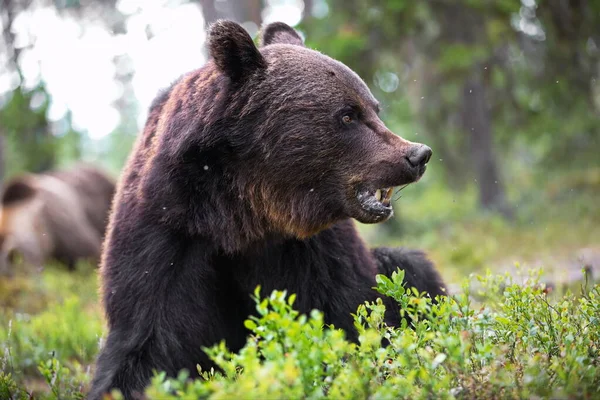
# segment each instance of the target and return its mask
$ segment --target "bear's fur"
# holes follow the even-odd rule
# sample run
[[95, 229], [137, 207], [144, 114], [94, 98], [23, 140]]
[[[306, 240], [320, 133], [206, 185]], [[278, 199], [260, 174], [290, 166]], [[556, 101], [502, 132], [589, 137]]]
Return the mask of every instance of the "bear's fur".
[[[367, 223], [383, 222], [393, 214], [388, 200], [378, 200], [376, 189], [404, 185], [419, 179], [432, 152], [425, 146], [411, 143], [391, 133], [377, 116], [378, 104], [363, 81], [346, 66], [306, 47], [293, 28], [278, 22], [263, 28], [260, 50], [241, 26], [229, 21], [219, 21], [210, 28], [209, 45], [212, 60], [200, 69], [183, 76], [152, 103], [146, 124], [120, 180], [102, 259], [103, 300], [109, 328], [107, 340], [101, 352], [89, 398], [94, 400], [115, 387], [130, 399], [141, 395], [154, 370], [166, 371], [172, 377], [184, 368], [195, 375], [197, 363], [204, 369], [214, 366], [201, 349], [224, 339], [231, 350], [240, 350], [248, 336], [242, 321], [255, 310], [250, 295], [259, 283], [264, 294], [279, 288], [298, 295], [295, 305], [304, 314], [315, 308], [323, 311], [327, 323], [344, 329], [351, 340], [357, 339], [351, 315], [361, 302], [376, 300], [375, 275], [405, 268], [407, 284], [433, 296], [444, 293], [444, 284], [434, 267], [421, 252], [398, 249], [369, 250], [358, 235], [351, 218]], [[399, 324], [399, 313], [388, 313], [388, 324]]]
[[96, 168], [88, 165], [80, 164], [68, 170], [60, 170], [39, 174], [28, 174], [17, 177], [7, 183], [2, 195], [0, 217], [0, 272], [6, 275], [12, 275], [14, 271], [13, 263], [15, 256], [20, 255], [27, 264], [41, 266], [50, 259], [56, 259], [73, 269], [77, 261], [82, 260], [99, 261], [102, 240], [108, 221], [109, 211], [115, 189], [115, 183], [111, 178]]

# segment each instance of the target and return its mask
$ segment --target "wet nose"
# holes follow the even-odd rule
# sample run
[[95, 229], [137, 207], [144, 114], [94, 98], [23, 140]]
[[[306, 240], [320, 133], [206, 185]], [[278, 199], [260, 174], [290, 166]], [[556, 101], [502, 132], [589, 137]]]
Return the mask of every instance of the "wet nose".
[[422, 166], [426, 164], [430, 159], [432, 155], [432, 151], [430, 147], [421, 144], [421, 145], [416, 146], [407, 158], [410, 164], [414, 167]]

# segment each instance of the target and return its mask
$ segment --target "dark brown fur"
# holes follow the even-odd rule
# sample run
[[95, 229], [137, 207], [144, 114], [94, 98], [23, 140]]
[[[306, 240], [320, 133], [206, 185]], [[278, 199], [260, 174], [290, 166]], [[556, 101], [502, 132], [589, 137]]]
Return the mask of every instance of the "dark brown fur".
[[[233, 351], [243, 347], [247, 333], [242, 322], [254, 310], [250, 294], [259, 283], [265, 294], [276, 288], [298, 294], [296, 305], [300, 311], [323, 310], [327, 322], [345, 330], [352, 341], [357, 339], [351, 315], [362, 302], [375, 299], [375, 275], [401, 268], [406, 270], [407, 284], [434, 295], [443, 293], [443, 282], [432, 265], [421, 252], [392, 249], [369, 250], [358, 235], [351, 218], [372, 224], [386, 218], [368, 211], [357, 202], [357, 190], [399, 185], [417, 180], [424, 171], [424, 164], [412, 165], [408, 160], [419, 146], [391, 133], [377, 116], [378, 104], [362, 80], [344, 65], [305, 47], [294, 29], [280, 23], [267, 26], [262, 33], [263, 46], [258, 50], [247, 33], [237, 24], [222, 20], [211, 27], [209, 46], [213, 60], [200, 69], [185, 75], [154, 101], [145, 128], [132, 153], [119, 184], [102, 262], [103, 298], [110, 331], [99, 357], [90, 399], [98, 399], [111, 388], [120, 388], [128, 399], [141, 395], [155, 368], [174, 376], [184, 367], [194, 374], [198, 363], [205, 370], [213, 365], [201, 349], [224, 339]], [[398, 324], [399, 313], [389, 312], [388, 323]], [[341, 117], [352, 114], [350, 122]]]
[[14, 180], [8, 184], [2, 195], [1, 203], [3, 207], [6, 207], [33, 197], [36, 192], [34, 188], [26, 182], [18, 180]]
[[115, 189], [114, 181], [98, 169], [87, 165], [81, 164], [67, 170], [52, 171], [44, 174], [20, 176], [9, 182], [4, 190], [2, 198], [2, 211], [0, 219], [0, 270], [7, 275], [14, 273], [12, 262], [16, 254], [20, 254], [26, 263], [40, 267], [51, 258], [65, 263], [71, 270], [79, 260], [99, 261], [101, 244], [108, 221], [108, 215]]

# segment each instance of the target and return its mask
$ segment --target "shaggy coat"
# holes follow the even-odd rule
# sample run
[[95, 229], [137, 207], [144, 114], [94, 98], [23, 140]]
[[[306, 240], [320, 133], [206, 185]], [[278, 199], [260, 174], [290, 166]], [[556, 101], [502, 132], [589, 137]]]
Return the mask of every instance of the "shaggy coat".
[[[251, 294], [259, 283], [264, 294], [276, 289], [298, 294], [295, 306], [304, 313], [316, 308], [324, 312], [326, 322], [344, 330], [352, 341], [357, 339], [351, 315], [362, 302], [375, 300], [375, 275], [405, 268], [407, 283], [435, 295], [443, 293], [443, 282], [431, 263], [419, 252], [396, 249], [369, 250], [357, 233], [351, 218], [367, 223], [381, 222], [392, 215], [387, 201], [377, 201], [375, 189], [415, 182], [423, 173], [431, 152], [425, 146], [411, 143], [390, 132], [377, 116], [378, 104], [360, 78], [346, 66], [304, 46], [298, 34], [286, 24], [276, 23], [263, 28], [260, 50], [243, 28], [233, 22], [221, 21], [213, 25], [208, 38], [212, 60], [199, 69], [184, 76], [155, 99], [144, 130], [121, 177], [102, 260], [103, 298], [109, 329], [89, 398], [94, 400], [115, 387], [128, 398], [139, 397], [156, 369], [174, 376], [183, 368], [195, 375], [199, 364], [204, 370], [214, 366], [201, 349], [224, 339], [231, 350], [241, 349], [248, 335], [243, 322], [254, 310]], [[390, 312], [387, 322], [397, 325], [399, 314]]]

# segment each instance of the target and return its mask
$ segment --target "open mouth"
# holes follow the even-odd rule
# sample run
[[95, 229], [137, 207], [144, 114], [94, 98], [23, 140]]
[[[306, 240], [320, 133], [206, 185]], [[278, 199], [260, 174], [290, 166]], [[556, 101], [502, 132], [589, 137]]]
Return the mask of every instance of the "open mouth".
[[379, 221], [390, 218], [393, 213], [391, 202], [393, 194], [393, 190], [392, 186], [387, 188], [377, 189], [367, 189], [357, 190], [356, 197], [362, 209], [373, 217], [374, 220]]
[[[405, 188], [412, 183], [418, 182], [423, 175], [426, 169], [426, 161], [418, 165], [408, 169], [403, 175], [381, 179], [378, 183], [374, 182], [364, 182], [354, 187], [354, 194], [356, 202], [353, 202], [353, 214], [354, 218], [363, 223], [377, 223], [385, 221], [393, 216], [393, 210], [392, 205], [394, 193], [398, 194]], [[402, 197], [398, 195], [398, 198]]]

